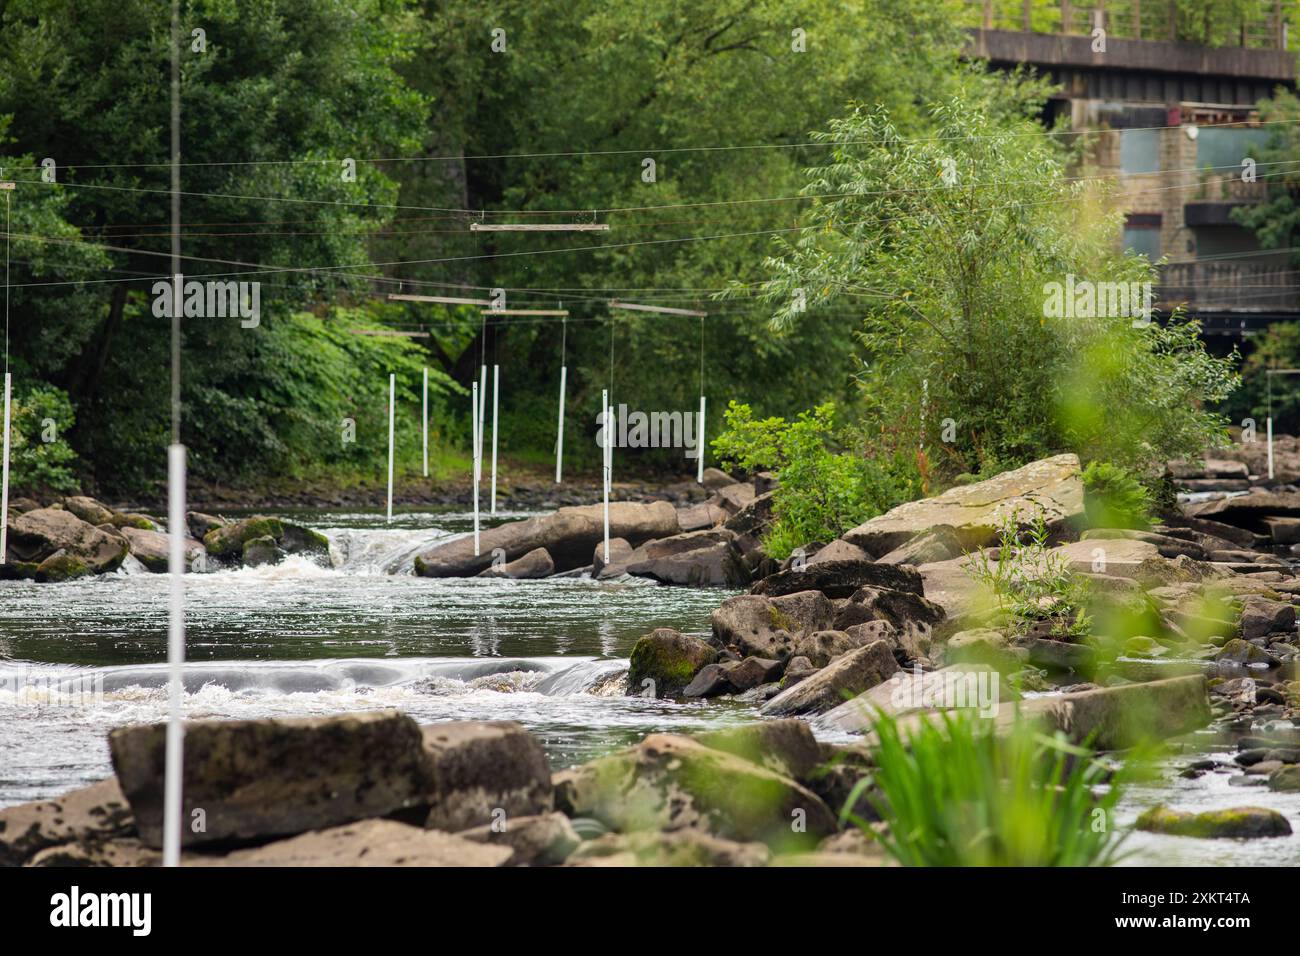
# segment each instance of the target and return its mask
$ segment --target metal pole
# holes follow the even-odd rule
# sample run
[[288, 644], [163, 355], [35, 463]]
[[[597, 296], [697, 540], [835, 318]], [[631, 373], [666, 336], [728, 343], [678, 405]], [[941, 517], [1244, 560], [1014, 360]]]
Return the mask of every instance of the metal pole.
[[604, 439], [603, 460], [603, 511], [604, 533], [604, 561], [608, 564], [610, 557], [610, 534], [609, 501], [611, 479], [612, 457], [612, 449], [614, 437], [613, 428], [612, 408], [609, 402], [609, 390], [602, 390], [602, 402], [604, 409], [604, 424], [603, 435]]
[[428, 368], [424, 366], [423, 373], [422, 396], [422, 437], [423, 459], [423, 476], [427, 478], [429, 474], [428, 457]]
[[697, 482], [702, 484], [703, 480], [705, 453], [706, 397], [701, 394], [698, 418], [697, 441]]
[[563, 452], [565, 396], [567, 367], [562, 366], [561, 371], [558, 410], [558, 422], [556, 452], [556, 460], [555, 481], [558, 485], [562, 480], [562, 462]]
[[480, 475], [479, 446], [480, 441], [478, 420], [479, 400], [479, 386], [476, 381], [472, 385], [471, 400], [472, 441], [473, 445], [472, 462], [474, 550], [476, 558], [480, 553], [479, 482]]
[[0, 564], [5, 563], [7, 550], [7, 517], [10, 449], [11, 391], [11, 374], [6, 371], [4, 375], [3, 472], [0, 482]]
[[497, 510], [496, 501], [497, 479], [498, 422], [499, 374], [499, 366], [493, 365], [493, 404], [492, 409], [493, 413], [492, 422], [493, 434], [491, 472], [490, 507], [491, 514], [495, 515]]
[[388, 457], [387, 480], [387, 522], [392, 523], [393, 498], [395, 427], [395, 373], [390, 373], [390, 397], [388, 415]]

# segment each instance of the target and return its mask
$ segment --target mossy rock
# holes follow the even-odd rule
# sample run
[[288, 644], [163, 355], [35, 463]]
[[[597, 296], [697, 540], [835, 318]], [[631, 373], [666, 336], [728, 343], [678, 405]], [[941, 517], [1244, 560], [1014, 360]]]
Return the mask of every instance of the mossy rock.
[[291, 554], [304, 554], [312, 556], [327, 556], [329, 552], [329, 541], [327, 537], [319, 532], [304, 526], [289, 522], [281, 522], [283, 533], [279, 541], [281, 548]]
[[279, 547], [275, 538], [270, 535], [264, 535], [244, 542], [242, 549], [242, 560], [245, 566], [252, 567], [277, 564], [284, 560], [286, 553]]
[[654, 697], [677, 696], [702, 668], [716, 661], [717, 651], [701, 639], [688, 636], [669, 628], [659, 628], [639, 639], [633, 648], [630, 656], [628, 680], [628, 694], [641, 695], [645, 679], [653, 681]]
[[130, 527], [142, 530], [157, 531], [158, 527], [155, 522], [143, 515], [128, 513], [114, 512], [109, 522], [116, 528]]
[[245, 543], [256, 538], [268, 536], [278, 542], [284, 537], [284, 527], [278, 519], [262, 516], [253, 516], [211, 530], [204, 537], [203, 542], [207, 553], [216, 557], [228, 558], [241, 555]]
[[1209, 811], [1193, 814], [1158, 806], [1146, 811], [1138, 819], [1136, 829], [1157, 833], [1204, 838], [1252, 838], [1286, 836], [1293, 832], [1285, 816], [1271, 809], [1251, 806]]
[[88, 575], [92, 572], [85, 561], [63, 550], [59, 550], [38, 564], [35, 573], [35, 580], [44, 583], [55, 583], [70, 580]]
[[35, 579], [39, 564], [35, 562], [19, 561], [11, 559], [0, 565], [0, 580], [30, 580]]

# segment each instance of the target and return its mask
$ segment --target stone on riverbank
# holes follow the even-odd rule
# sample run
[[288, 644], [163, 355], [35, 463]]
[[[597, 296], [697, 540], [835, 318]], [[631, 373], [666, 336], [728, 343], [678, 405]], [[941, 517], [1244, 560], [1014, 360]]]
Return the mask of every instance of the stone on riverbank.
[[776, 679], [783, 669], [781, 662], [771, 659], [766, 659], [749, 656], [740, 661], [727, 661], [705, 665], [682, 691], [681, 696], [688, 698], [705, 698], [728, 694], [740, 693]]
[[69, 496], [62, 501], [65, 509], [80, 519], [92, 525], [98, 525], [112, 523], [113, 511], [92, 497], [84, 496]]
[[922, 580], [918, 572], [911, 568], [866, 561], [843, 560], [808, 564], [801, 568], [793, 568], [770, 575], [753, 585], [750, 590], [752, 594], [774, 597], [805, 591], [818, 591], [833, 599], [848, 598], [863, 587], [887, 588], [919, 595], [923, 593]]
[[[195, 821], [194, 811], [202, 810], [203, 830], [182, 825], [182, 844], [191, 845], [223, 840], [256, 839], [287, 835], [389, 813], [426, 803], [435, 783], [418, 725], [409, 717], [391, 710], [322, 718], [186, 721], [183, 821]], [[141, 840], [149, 847], [161, 848], [163, 776], [166, 724], [119, 727], [109, 735], [110, 754], [122, 789], [130, 804]]]
[[[837, 831], [835, 815], [817, 795], [790, 778], [687, 737], [668, 734], [651, 734], [632, 747], [555, 775], [557, 807], [571, 816], [593, 817], [618, 832], [700, 830], [720, 838], [742, 842], [760, 841], [775, 846], [797, 843], [803, 838], [814, 840]], [[796, 820], [804, 824], [802, 834], [791, 827]]]
[[310, 832], [250, 849], [236, 850], [223, 856], [207, 856], [197, 853], [187, 854], [182, 862], [186, 866], [284, 867], [331, 866], [495, 867], [505, 865], [512, 855], [510, 847], [485, 844], [447, 833], [423, 829], [391, 820], [368, 819]]
[[1277, 768], [1268, 775], [1268, 786], [1271, 790], [1289, 792], [1300, 791], [1300, 765], [1292, 764]]
[[1084, 514], [1083, 491], [1079, 460], [1074, 454], [1064, 454], [1041, 460], [983, 481], [953, 488], [935, 497], [902, 504], [846, 533], [844, 539], [875, 556], [885, 555], [917, 536], [941, 525], [950, 526], [964, 549], [969, 550], [992, 543], [1002, 522], [1015, 514], [1022, 523], [1028, 522], [1041, 512], [1049, 529], [1055, 531], [1078, 522]]
[[[435, 547], [415, 558], [416, 573], [428, 577], [471, 577], [490, 566], [494, 549], [503, 550], [507, 561], [512, 561], [537, 548], [544, 548], [551, 556], [558, 572], [586, 566], [594, 547], [604, 539], [603, 511], [600, 505], [559, 508], [555, 513], [506, 523], [484, 530], [480, 536], [480, 553], [475, 556], [473, 536], [466, 536]], [[660, 501], [649, 504], [619, 502], [610, 504], [610, 536], [625, 539], [635, 547], [649, 540], [668, 537], [680, 533], [676, 512], [670, 503]]]
[[[1104, 750], [1124, 749], [1145, 742], [1164, 739], [1197, 729], [1208, 723], [1211, 717], [1205, 678], [1199, 674], [1146, 682], [1108, 687], [1051, 697], [1040, 697], [1021, 705], [1026, 716], [1042, 716], [1053, 729], [1060, 730], [1079, 743], [1091, 738], [1094, 749]], [[1009, 721], [1012, 717], [1009, 705], [1004, 705], [999, 721]]]
[[48, 580], [63, 580], [81, 573], [100, 574], [116, 570], [125, 558], [128, 550], [126, 540], [119, 534], [106, 532], [89, 524], [68, 511], [54, 508], [39, 508], [20, 514], [9, 523], [6, 560], [10, 562], [27, 563], [38, 566], [61, 551], [65, 554], [51, 565], [48, 573], [52, 575]]
[[562, 864], [582, 842], [566, 816], [560, 811], [502, 821], [502, 825], [488, 824], [458, 833], [457, 837], [474, 842], [510, 848], [512, 854], [504, 865], [551, 866]]
[[783, 660], [789, 657], [799, 639], [816, 631], [829, 629], [835, 614], [834, 604], [821, 591], [806, 591], [773, 598], [757, 595], [740, 595], [727, 600], [711, 614], [712, 629], [715, 641], [725, 646], [734, 646], [741, 655]]
[[109, 842], [129, 837], [133, 831], [133, 821], [129, 806], [115, 778], [110, 778], [87, 787], [75, 790], [53, 799], [15, 806], [0, 810], [0, 867], [21, 866], [49, 848], [62, 847], [66, 855], [84, 856]]
[[433, 783], [426, 796], [430, 809], [424, 825], [432, 830], [461, 831], [496, 822], [549, 813], [553, 808], [550, 764], [538, 740], [521, 725], [512, 721], [447, 721], [423, 727], [423, 746], [432, 769]]
[[243, 565], [247, 567], [255, 567], [280, 564], [288, 555], [279, 547], [276, 538], [268, 534], [247, 540], [242, 544], [241, 558]]
[[1158, 807], [1147, 810], [1137, 819], [1137, 829], [1149, 832], [1204, 838], [1234, 838], [1243, 839], [1286, 836], [1292, 834], [1292, 827], [1283, 815], [1271, 809], [1250, 806], [1193, 813]]
[[[167, 534], [128, 527], [124, 527], [120, 532], [127, 541], [130, 553], [149, 571], [157, 573], [166, 573], [169, 567], [169, 538]], [[204, 553], [204, 547], [201, 542], [188, 537], [185, 543], [185, 560], [188, 564]]]
[[648, 542], [635, 549], [626, 562], [626, 572], [632, 575], [651, 578], [662, 583], [698, 587], [741, 587], [748, 583], [750, 575], [735, 544], [736, 534], [723, 528], [688, 532]]
[[703, 640], [683, 634], [670, 628], [659, 628], [637, 640], [630, 654], [628, 678], [628, 694], [640, 696], [645, 690], [653, 688], [653, 697], [679, 696], [702, 668], [715, 662], [718, 656], [716, 650]]
[[837, 658], [828, 665], [765, 703], [759, 711], [763, 716], [790, 716], [821, 713], [832, 709], [844, 701], [888, 680], [899, 669], [888, 641], [879, 640]]
[[513, 561], [501, 565], [491, 566], [476, 576], [486, 578], [502, 578], [523, 580], [540, 579], [555, 573], [555, 565], [548, 552], [543, 548], [538, 548]]
[[597, 543], [593, 552], [591, 577], [598, 579], [604, 579], [614, 577], [626, 573], [626, 564], [634, 550], [629, 542], [621, 538], [611, 538], [609, 545], [609, 560], [605, 561], [605, 550], [603, 541]]
[[242, 555], [245, 543], [255, 539], [268, 536], [277, 542], [284, 536], [283, 524], [277, 519], [264, 516], [252, 516], [213, 529], [204, 536], [203, 543], [208, 554], [220, 558], [233, 558]]
[[768, 864], [772, 854], [765, 844], [755, 842], [743, 843], [718, 838], [697, 830], [681, 830], [662, 833], [641, 832], [628, 834], [607, 834], [584, 843], [569, 858], [567, 865], [585, 867], [760, 867]]

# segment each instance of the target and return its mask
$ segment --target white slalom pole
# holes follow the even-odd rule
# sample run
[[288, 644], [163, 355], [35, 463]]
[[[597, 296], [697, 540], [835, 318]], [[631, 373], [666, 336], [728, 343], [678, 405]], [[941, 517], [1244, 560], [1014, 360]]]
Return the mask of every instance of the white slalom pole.
[[1269, 481], [1273, 480], [1273, 416], [1269, 415]]
[[390, 397], [388, 421], [388, 460], [387, 483], [387, 520], [390, 524], [392, 520], [393, 498], [394, 460], [394, 433], [395, 389], [395, 374], [390, 373]]
[[3, 469], [0, 481], [0, 564], [5, 563], [7, 548], [7, 519], [10, 443], [11, 397], [11, 375], [7, 371], [4, 376]]
[[491, 470], [490, 513], [495, 515], [497, 511], [496, 499], [497, 485], [498, 418], [499, 378], [499, 365], [493, 365], [493, 383], [492, 428], [493, 432]]
[[474, 551], [476, 558], [480, 553], [479, 484], [480, 476], [480, 440], [478, 419], [479, 401], [479, 383], [472, 383], [472, 394], [471, 417], [473, 424], [473, 460], [472, 471], [473, 477]]
[[705, 395], [700, 395], [700, 407], [698, 415], [697, 442], [697, 482], [702, 484], [705, 458], [705, 428], [706, 400]]
[[423, 372], [422, 395], [422, 436], [423, 458], [423, 476], [427, 478], [429, 474], [428, 459], [428, 368], [424, 367]]
[[562, 480], [562, 463], [564, 428], [564, 414], [567, 367], [562, 366], [561, 371], [558, 410], [558, 422], [556, 452], [556, 464], [555, 481], [558, 485]]
[[164, 866], [174, 867], [179, 865], [182, 821], [182, 793], [184, 728], [181, 716], [183, 688], [182, 670], [185, 657], [185, 637], [184, 610], [186, 448], [179, 443], [169, 446], [168, 465], [168, 518], [170, 591], [168, 657], [169, 685], [169, 714], [165, 740], [164, 809]]
[[604, 425], [603, 434], [604, 438], [603, 461], [603, 511], [604, 533], [604, 561], [608, 564], [610, 557], [610, 534], [609, 501], [611, 480], [612, 458], [612, 450], [614, 438], [612, 412], [608, 390], [602, 390], [602, 403], [604, 407]]
[[480, 371], [480, 377], [478, 405], [478, 449], [480, 461], [480, 481], [481, 479], [481, 467], [483, 444], [485, 436], [485, 406], [487, 390], [487, 367], [483, 364]]

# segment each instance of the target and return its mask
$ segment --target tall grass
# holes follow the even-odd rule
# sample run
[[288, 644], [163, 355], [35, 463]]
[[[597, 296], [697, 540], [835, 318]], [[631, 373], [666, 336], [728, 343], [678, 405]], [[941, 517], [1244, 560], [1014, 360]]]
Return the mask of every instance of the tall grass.
[[[1115, 832], [1113, 809], [1120, 797], [1121, 782], [1113, 777], [1104, 788], [1110, 770], [1096, 761], [1092, 751], [1071, 745], [1061, 736], [1046, 736], [1037, 724], [1023, 719], [1001, 733], [993, 721], [959, 711], [905, 725], [883, 713], [873, 727], [879, 740], [875, 769], [856, 784], [841, 814], [841, 821], [851, 821], [880, 842], [891, 856], [906, 866], [1077, 866], [1110, 865], [1118, 859], [1122, 835]], [[851, 811], [863, 797], [889, 828], [878, 831]]]

